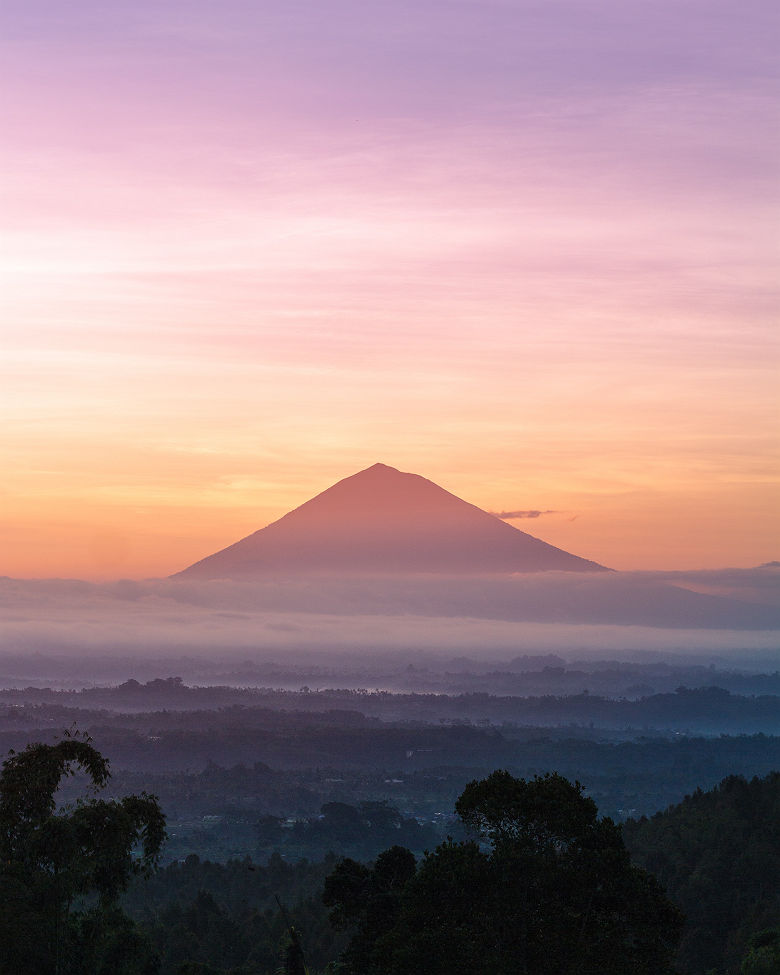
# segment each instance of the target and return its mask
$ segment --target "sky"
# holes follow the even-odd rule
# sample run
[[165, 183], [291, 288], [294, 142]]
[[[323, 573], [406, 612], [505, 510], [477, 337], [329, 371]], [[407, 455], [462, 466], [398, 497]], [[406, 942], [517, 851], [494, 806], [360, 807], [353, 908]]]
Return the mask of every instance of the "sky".
[[423, 475], [488, 511], [526, 514], [509, 522], [580, 556], [620, 569], [675, 570], [754, 565], [780, 558], [778, 261], [780, 257], [779, 10], [774, 0], [265, 0], [5, 1], [0, 14], [0, 209], [0, 575], [21, 577], [138, 578], [167, 575], [265, 525], [343, 477], [378, 462]]

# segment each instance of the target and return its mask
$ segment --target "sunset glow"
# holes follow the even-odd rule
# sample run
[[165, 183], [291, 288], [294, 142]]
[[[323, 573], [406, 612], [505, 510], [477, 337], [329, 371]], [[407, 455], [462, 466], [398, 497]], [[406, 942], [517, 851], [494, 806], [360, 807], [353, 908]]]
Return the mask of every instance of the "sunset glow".
[[480, 2], [182, 3], [9, 0], [2, 14], [3, 140], [0, 361], [0, 576], [111, 578], [167, 575], [267, 524], [339, 479], [378, 462], [421, 474], [485, 510], [543, 512], [511, 523], [567, 551], [621, 570], [748, 566], [780, 558], [778, 215], [777, 7], [764, 0]]

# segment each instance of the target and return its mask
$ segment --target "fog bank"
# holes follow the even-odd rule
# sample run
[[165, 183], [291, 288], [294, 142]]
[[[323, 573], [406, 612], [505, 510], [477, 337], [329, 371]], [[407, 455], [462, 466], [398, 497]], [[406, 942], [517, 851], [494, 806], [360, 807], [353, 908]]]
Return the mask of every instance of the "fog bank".
[[780, 573], [775, 568], [682, 574], [638, 573], [592, 577], [565, 572], [505, 577], [300, 577], [280, 580], [191, 582], [170, 580], [120, 581], [101, 585], [74, 580], [0, 580], [0, 653], [97, 656], [206, 655], [212, 658], [268, 657], [275, 654], [397, 651], [509, 656], [540, 651], [616, 655], [655, 652], [778, 664], [780, 637]]

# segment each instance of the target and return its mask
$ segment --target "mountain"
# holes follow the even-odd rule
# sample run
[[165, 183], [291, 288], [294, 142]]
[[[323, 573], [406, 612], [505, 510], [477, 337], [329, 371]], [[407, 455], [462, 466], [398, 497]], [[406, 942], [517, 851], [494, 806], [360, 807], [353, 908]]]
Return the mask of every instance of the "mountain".
[[342, 480], [268, 526], [179, 572], [174, 578], [228, 578], [253, 574], [330, 572], [351, 573], [502, 573], [559, 570], [582, 572], [609, 571], [601, 565], [566, 552], [517, 529], [416, 474], [404, 473], [383, 464], [378, 464]]

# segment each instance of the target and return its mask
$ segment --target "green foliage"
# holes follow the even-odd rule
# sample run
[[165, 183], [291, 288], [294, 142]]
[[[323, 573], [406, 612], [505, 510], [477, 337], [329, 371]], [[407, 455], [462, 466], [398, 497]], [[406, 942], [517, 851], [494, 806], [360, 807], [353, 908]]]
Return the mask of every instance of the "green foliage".
[[123, 899], [126, 909], [137, 920], [161, 957], [161, 975], [179, 975], [180, 971], [237, 975], [277, 975], [295, 960], [288, 956], [291, 927], [305, 957], [305, 963], [312, 974], [321, 973], [347, 943], [330, 925], [321, 897], [324, 880], [337, 863], [335, 856], [322, 863], [289, 863], [276, 853], [263, 865], [247, 858], [217, 864], [192, 855], [184, 861], [163, 867], [147, 880], [135, 879]]
[[344, 860], [326, 881], [324, 899], [331, 908], [333, 923], [352, 926], [353, 937], [343, 957], [346, 972], [359, 975], [469, 975], [489, 971], [493, 975], [636, 975], [661, 975], [668, 972], [683, 920], [649, 875], [631, 865], [618, 827], [609, 819], [598, 820], [595, 804], [582, 794], [582, 788], [559, 775], [545, 775], [526, 782], [499, 770], [484, 780], [469, 783], [457, 803], [457, 812], [476, 837], [465, 843], [446, 842], [424, 857], [416, 871], [411, 853], [396, 847], [379, 857], [372, 868]]
[[[627, 822], [624, 827], [627, 843], [635, 860], [656, 875], [668, 890], [670, 897], [688, 917], [677, 963], [690, 975], [702, 975], [712, 969], [738, 974], [750, 935], [779, 924], [780, 912], [780, 773], [773, 773], [761, 780], [730, 776], [709, 792], [696, 791], [681, 803], [648, 819]], [[750, 963], [759, 965], [759, 947]], [[763, 951], [762, 965], [770, 951]]]
[[326, 878], [322, 902], [332, 908], [330, 920], [338, 928], [354, 928], [354, 934], [344, 955], [347, 971], [372, 971], [384, 950], [382, 941], [391, 935], [399, 919], [402, 895], [415, 872], [415, 859], [409, 850], [395, 846], [379, 855], [371, 868], [350, 859], [342, 860], [331, 875]]
[[597, 816], [596, 804], [582, 794], [582, 786], [556, 774], [537, 776], [531, 781], [514, 777], [504, 770], [496, 770], [485, 779], [469, 783], [456, 802], [455, 809], [466, 826], [479, 836], [490, 840], [494, 846], [506, 844], [541, 852], [571, 842], [572, 838], [593, 827]]
[[780, 927], [759, 932], [752, 936], [748, 943], [748, 950], [742, 962], [740, 969], [740, 975], [780, 975]]
[[[85, 738], [69, 734], [55, 745], [33, 744], [4, 761], [0, 779], [0, 974], [15, 975], [22, 971], [60, 975], [117, 975], [155, 971], [155, 962], [131, 921], [116, 907], [116, 900], [134, 874], [148, 871], [156, 865], [165, 835], [165, 821], [155, 797], [144, 794], [118, 800], [97, 798], [110, 776], [108, 762]], [[56, 794], [62, 779], [79, 771], [87, 777], [86, 797], [72, 807], [58, 809]]]

